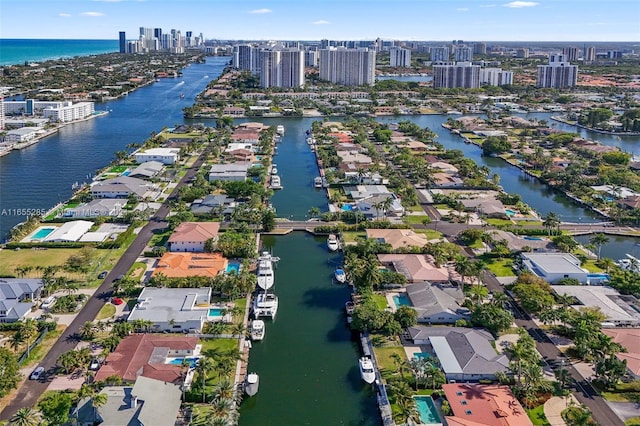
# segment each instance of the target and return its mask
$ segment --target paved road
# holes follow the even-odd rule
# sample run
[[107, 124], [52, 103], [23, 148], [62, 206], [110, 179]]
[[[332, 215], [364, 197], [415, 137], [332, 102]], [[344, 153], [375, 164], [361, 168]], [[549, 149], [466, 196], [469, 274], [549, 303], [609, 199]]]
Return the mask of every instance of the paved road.
[[[57, 358], [62, 354], [74, 349], [79, 341], [77, 337], [80, 328], [86, 321], [93, 321], [102, 307], [109, 301], [112, 289], [113, 280], [120, 275], [126, 274], [147, 245], [156, 230], [165, 229], [168, 224], [165, 220], [169, 212], [168, 204], [163, 204], [157, 212], [141, 230], [131, 245], [106, 277], [104, 281], [52, 347], [39, 364], [45, 368], [46, 373], [41, 380], [37, 381], [28, 380], [18, 389], [18, 393], [11, 403], [4, 408], [0, 414], [0, 420], [8, 420], [21, 408], [34, 406], [40, 396], [44, 392], [55, 375]], [[186, 184], [189, 179], [194, 176], [204, 160], [206, 150], [188, 170], [185, 176], [176, 186], [167, 200], [174, 199], [179, 188]]]
[[[570, 365], [569, 361], [548, 337], [522, 308], [514, 301], [511, 305], [514, 315], [516, 324], [529, 332], [536, 342], [536, 346], [538, 351], [549, 365], [555, 369], [564, 366], [569, 372], [574, 381], [574, 395], [580, 403], [585, 405], [591, 410], [593, 418], [601, 425], [606, 426], [624, 426], [624, 423], [598, 394], [588, 381], [584, 379], [574, 367]], [[486, 272], [483, 279], [489, 290], [493, 292], [503, 292], [502, 286], [492, 273]]]

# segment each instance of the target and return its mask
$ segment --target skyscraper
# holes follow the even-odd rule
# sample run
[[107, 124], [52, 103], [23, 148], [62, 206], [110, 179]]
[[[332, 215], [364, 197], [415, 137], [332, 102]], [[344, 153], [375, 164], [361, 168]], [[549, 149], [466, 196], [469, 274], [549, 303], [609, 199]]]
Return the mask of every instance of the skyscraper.
[[480, 65], [473, 65], [469, 62], [465, 62], [452, 65], [433, 65], [433, 88], [478, 88], [480, 85]]
[[586, 61], [595, 61], [596, 59], [596, 48], [593, 46], [589, 46], [591, 47], [586, 47], [585, 46], [583, 59]]
[[579, 51], [577, 47], [564, 47], [562, 50], [563, 55], [566, 57], [567, 61], [571, 62], [572, 61], [577, 61], [578, 57], [578, 51]]
[[271, 50], [267, 49], [261, 49], [259, 53], [260, 71], [260, 86], [264, 88], [275, 87], [283, 87], [287, 88], [300, 87], [304, 86], [304, 51], [297, 49], [286, 49], [282, 50], [278, 49]]
[[513, 84], [513, 72], [509, 71], [504, 71], [500, 68], [485, 68], [480, 70], [480, 84], [484, 84], [494, 86], [510, 85]]
[[394, 47], [389, 49], [390, 61], [390, 67], [411, 67], [411, 51], [408, 49]]
[[575, 87], [577, 83], [578, 67], [575, 65], [571, 65], [567, 60], [565, 55], [551, 55], [549, 59], [549, 65], [539, 65], [537, 68], [537, 87], [548, 88], [558, 88]]
[[476, 54], [481, 55], [485, 55], [487, 51], [487, 47], [486, 43], [478, 42], [480, 43], [474, 43], [473, 48], [473, 53]]
[[450, 59], [450, 49], [447, 47], [442, 46], [444, 47], [432, 47], [430, 50], [430, 57], [432, 62], [448, 62]]
[[364, 49], [329, 48], [331, 49], [321, 49], [319, 59], [319, 75], [320, 79], [349, 86], [372, 85], [375, 83], [375, 69], [376, 55], [375, 51]]
[[455, 61], [462, 62], [468, 62], [473, 60], [473, 49], [470, 47], [457, 46], [455, 49], [454, 55]]
[[127, 49], [126, 34], [124, 31], [120, 31], [122, 32], [119, 32], [119, 52], [122, 53], [127, 53]]

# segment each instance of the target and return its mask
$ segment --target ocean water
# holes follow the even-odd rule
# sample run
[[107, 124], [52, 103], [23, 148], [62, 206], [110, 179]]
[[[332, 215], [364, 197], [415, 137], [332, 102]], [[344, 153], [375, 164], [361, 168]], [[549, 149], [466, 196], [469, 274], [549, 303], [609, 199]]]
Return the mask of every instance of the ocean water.
[[8, 65], [23, 64], [26, 62], [35, 62], [48, 60], [52, 59], [118, 52], [119, 48], [118, 40], [78, 40], [56, 39], [0, 39], [0, 66]]

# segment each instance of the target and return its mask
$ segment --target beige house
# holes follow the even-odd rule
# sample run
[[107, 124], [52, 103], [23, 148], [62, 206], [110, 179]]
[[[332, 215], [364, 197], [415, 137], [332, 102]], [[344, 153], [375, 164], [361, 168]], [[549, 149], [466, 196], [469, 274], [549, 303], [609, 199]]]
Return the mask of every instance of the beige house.
[[173, 252], [204, 252], [205, 242], [211, 238], [215, 243], [217, 241], [220, 227], [220, 222], [184, 222], [178, 226], [168, 240], [169, 250]]
[[366, 235], [368, 239], [374, 239], [382, 243], [390, 244], [393, 250], [406, 247], [423, 247], [427, 244], [428, 240], [424, 234], [420, 234], [408, 229], [366, 229]]
[[422, 254], [381, 254], [377, 256], [379, 261], [391, 270], [401, 273], [407, 277], [409, 283], [418, 283], [426, 281], [433, 283], [449, 282], [450, 278], [450, 274], [447, 268], [436, 266], [431, 256]]

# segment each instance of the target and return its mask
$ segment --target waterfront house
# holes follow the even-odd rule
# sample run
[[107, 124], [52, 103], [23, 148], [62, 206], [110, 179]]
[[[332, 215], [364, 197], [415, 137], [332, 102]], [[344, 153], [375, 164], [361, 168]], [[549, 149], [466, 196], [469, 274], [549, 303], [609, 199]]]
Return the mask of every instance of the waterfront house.
[[157, 332], [161, 331], [176, 332], [190, 331], [200, 332], [204, 324], [208, 319], [209, 307], [211, 296], [211, 288], [207, 287], [201, 288], [165, 288], [145, 287], [137, 298], [137, 303], [132, 309], [127, 319], [130, 323], [139, 320], [149, 321], [152, 323], [151, 330]]
[[521, 253], [523, 267], [539, 277], [551, 283], [555, 283], [564, 278], [573, 278], [582, 283], [587, 282], [588, 271], [581, 267], [581, 261], [575, 256], [569, 253]]
[[411, 284], [406, 286], [406, 294], [413, 308], [417, 313], [417, 320], [419, 323], [438, 324], [453, 324], [458, 320], [470, 320], [470, 312], [468, 308], [462, 306], [465, 296], [460, 288], [450, 286], [446, 287], [442, 287], [425, 282], [421, 283]]
[[597, 285], [579, 286], [574, 286], [552, 285], [551, 287], [557, 294], [564, 295], [570, 295], [579, 301], [579, 304], [571, 306], [578, 311], [583, 307], [598, 307], [605, 316], [605, 320], [604, 325], [610, 325], [632, 327], [636, 327], [640, 326], [640, 303], [636, 298], [630, 295], [622, 295], [616, 290], [610, 287]]
[[122, 213], [122, 209], [127, 201], [120, 199], [96, 199], [87, 203], [81, 204], [75, 207], [62, 210], [62, 217], [91, 218], [100, 216], [111, 217], [117, 217]]
[[[358, 209], [367, 219], [382, 218], [389, 216], [399, 217], [404, 215], [405, 210], [400, 201], [394, 194], [378, 194], [357, 200], [356, 203]], [[386, 202], [389, 202], [388, 206], [382, 207]]]
[[43, 284], [41, 279], [9, 278], [0, 278], [0, 323], [10, 322], [14, 322], [25, 318], [28, 313], [30, 313], [34, 305], [34, 300], [40, 298]]
[[123, 338], [114, 351], [109, 354], [104, 363], [96, 373], [94, 381], [102, 381], [111, 376], [118, 376], [128, 383], [134, 383], [139, 376], [147, 377], [165, 382], [180, 384], [182, 380], [182, 370], [180, 364], [171, 364], [170, 361], [175, 358], [186, 357], [191, 357], [198, 354], [200, 348], [197, 337], [188, 337], [181, 334], [150, 334], [132, 334]]
[[158, 161], [148, 161], [142, 163], [129, 173], [129, 177], [145, 179], [150, 179], [160, 174], [164, 168], [163, 163]]
[[479, 196], [471, 199], [460, 199], [459, 201], [464, 207], [465, 211], [469, 211], [478, 212], [480, 215], [490, 217], [507, 219], [506, 208], [501, 201], [491, 196]]
[[376, 256], [384, 266], [393, 271], [401, 273], [406, 276], [409, 283], [419, 283], [427, 281], [433, 283], [448, 283], [450, 279], [450, 274], [447, 268], [435, 264], [433, 257], [423, 254], [380, 254]]
[[118, 177], [96, 182], [92, 184], [89, 190], [90, 193], [93, 198], [127, 198], [132, 195], [138, 198], [144, 198], [146, 193], [150, 188], [148, 184], [143, 180], [127, 176], [120, 176]]
[[506, 355], [497, 353], [492, 345], [494, 339], [489, 332], [479, 328], [414, 326], [407, 329], [409, 336], [413, 343], [424, 347], [424, 351], [436, 357], [439, 361], [447, 381], [470, 382], [476, 382], [480, 380], [496, 380], [496, 372], [504, 372], [508, 370], [509, 361]]
[[226, 271], [228, 260], [220, 253], [189, 253], [167, 252], [159, 259], [155, 270], [153, 271], [152, 276], [160, 274], [170, 278], [178, 278], [194, 276], [202, 276], [212, 278]]
[[67, 222], [57, 228], [47, 236], [44, 239], [45, 242], [74, 242], [79, 240], [93, 226], [93, 222], [80, 220]]
[[218, 211], [223, 215], [232, 214], [233, 211], [237, 204], [234, 199], [224, 194], [207, 195], [205, 198], [194, 200], [191, 205], [191, 212], [195, 214], [211, 214]]
[[183, 222], [177, 227], [168, 239], [169, 250], [173, 252], [204, 252], [206, 242], [210, 239], [217, 243], [220, 226], [220, 222]]
[[8, 143], [21, 143], [28, 142], [35, 139], [43, 130], [33, 127], [23, 127], [16, 129], [7, 131], [4, 137], [4, 141]]
[[153, 148], [142, 151], [139, 151], [134, 154], [136, 163], [142, 163], [150, 161], [157, 161], [163, 164], [168, 165], [175, 164], [180, 158], [179, 154], [181, 149], [175, 148]]
[[625, 352], [620, 352], [615, 355], [621, 360], [626, 360], [627, 364], [627, 369], [632, 376], [637, 380], [640, 379], [640, 328], [603, 328], [602, 332], [612, 338], [614, 342], [619, 344], [624, 348]]
[[250, 164], [246, 163], [221, 163], [221, 164], [212, 164], [209, 174], [209, 182], [220, 181], [244, 181], [247, 179], [247, 175]]
[[174, 426], [178, 417], [180, 409], [182, 392], [181, 385], [142, 376], [138, 376], [133, 386], [107, 386], [99, 392], [108, 396], [105, 404], [99, 407], [94, 407], [90, 397], [86, 397], [79, 401], [71, 416], [73, 424], [80, 426], [109, 425], [139, 425]]
[[453, 415], [446, 417], [446, 425], [451, 426], [534, 426], [525, 410], [513, 394], [508, 386], [491, 384], [491, 385], [451, 383], [442, 385], [443, 390], [451, 408]]
[[380, 243], [385, 243], [390, 245], [395, 250], [402, 248], [419, 247], [423, 247], [429, 242], [425, 234], [419, 233], [409, 229], [365, 229], [367, 239], [373, 239]]
[[510, 251], [522, 251], [528, 248], [535, 252], [549, 251], [554, 249], [553, 243], [548, 238], [534, 237], [522, 237], [506, 231], [500, 230], [492, 230], [487, 232], [489, 233], [494, 241], [500, 241], [505, 242]]

